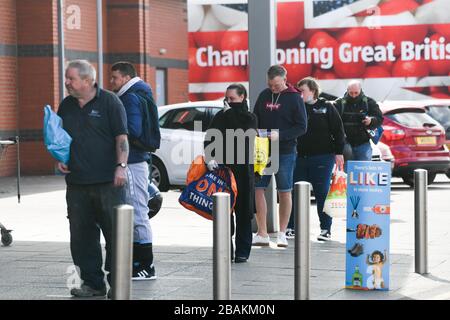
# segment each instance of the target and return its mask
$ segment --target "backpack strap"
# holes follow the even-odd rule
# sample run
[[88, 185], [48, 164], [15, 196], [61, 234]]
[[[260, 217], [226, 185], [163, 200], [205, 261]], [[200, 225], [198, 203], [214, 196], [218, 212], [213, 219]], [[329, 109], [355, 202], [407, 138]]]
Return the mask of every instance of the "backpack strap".
[[[346, 99], [342, 98], [340, 100], [342, 108], [339, 110], [338, 111], [341, 116], [342, 116], [345, 110], [346, 103], [347, 105]], [[368, 104], [368, 100], [367, 96], [364, 95], [362, 99], [364, 108], [366, 112], [367, 114], [369, 110]]]
[[369, 111], [368, 100], [367, 96], [364, 95], [362, 100], [363, 102], [364, 107], [367, 114], [368, 114]]
[[325, 101], [327, 116], [327, 118], [329, 130], [331, 129], [331, 122], [332, 124], [331, 115], [330, 108], [333, 107], [334, 109], [334, 105], [329, 101]]
[[[346, 100], [343, 98], [342, 98], [338, 101], [340, 101], [340, 106], [341, 106], [340, 108], [336, 108], [340, 116], [342, 117], [343, 114], [345, 109], [346, 104]], [[337, 103], [336, 105], [338, 105]]]

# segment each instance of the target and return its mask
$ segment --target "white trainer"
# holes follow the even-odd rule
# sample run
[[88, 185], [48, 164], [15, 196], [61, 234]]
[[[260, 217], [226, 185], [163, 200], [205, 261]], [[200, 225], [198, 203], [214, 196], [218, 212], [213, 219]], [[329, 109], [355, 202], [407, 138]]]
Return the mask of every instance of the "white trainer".
[[277, 246], [280, 247], [288, 247], [288, 241], [287, 241], [285, 232], [278, 232], [277, 241]]
[[256, 233], [253, 237], [252, 244], [254, 246], [269, 246], [270, 242], [270, 237], [268, 236], [264, 237], [257, 234]]

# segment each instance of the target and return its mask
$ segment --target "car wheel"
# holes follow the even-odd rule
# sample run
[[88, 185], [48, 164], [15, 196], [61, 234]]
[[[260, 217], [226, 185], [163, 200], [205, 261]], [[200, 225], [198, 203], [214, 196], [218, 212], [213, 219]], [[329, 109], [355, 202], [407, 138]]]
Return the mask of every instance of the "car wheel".
[[[405, 184], [409, 185], [412, 188], [414, 188], [414, 173], [410, 173], [402, 176], [402, 178]], [[436, 173], [434, 172], [430, 173], [429, 171], [428, 174], [427, 185], [429, 185], [433, 183], [436, 177]]]
[[408, 175], [403, 175], [402, 178], [404, 183], [408, 185], [409, 187], [413, 188], [414, 186], [414, 179], [412, 174], [406, 174]]
[[437, 174], [435, 173], [428, 173], [428, 179], [427, 184], [430, 185], [434, 182], [435, 179]]
[[3, 232], [2, 230], [1, 241], [4, 246], [10, 246], [13, 240], [12, 235], [8, 232]]
[[152, 159], [152, 167], [151, 178], [153, 182], [160, 191], [163, 192], [168, 191], [170, 186], [166, 169], [164, 165], [158, 158], [154, 157]]

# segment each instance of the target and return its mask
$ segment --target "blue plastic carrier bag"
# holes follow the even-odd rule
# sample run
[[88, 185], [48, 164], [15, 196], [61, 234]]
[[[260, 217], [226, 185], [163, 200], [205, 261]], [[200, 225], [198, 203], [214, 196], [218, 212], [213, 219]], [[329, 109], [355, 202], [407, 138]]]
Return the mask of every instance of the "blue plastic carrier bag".
[[44, 106], [44, 120], [43, 131], [44, 143], [47, 149], [54, 158], [59, 161], [67, 165], [70, 157], [70, 146], [72, 139], [68, 133], [63, 129], [62, 123], [62, 119], [53, 111], [49, 105]]

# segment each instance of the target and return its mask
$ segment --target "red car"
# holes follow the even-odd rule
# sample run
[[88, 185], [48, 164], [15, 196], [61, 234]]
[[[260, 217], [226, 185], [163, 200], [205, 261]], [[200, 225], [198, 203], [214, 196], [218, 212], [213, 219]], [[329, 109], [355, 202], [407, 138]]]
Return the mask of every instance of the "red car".
[[[440, 123], [443, 127], [445, 131], [446, 135], [446, 144], [448, 149], [450, 149], [450, 99], [441, 99], [437, 100], [425, 101], [421, 103], [425, 110], [428, 115]], [[450, 168], [446, 173], [447, 177], [450, 178]]]
[[405, 183], [412, 187], [414, 183], [414, 170], [419, 168], [428, 170], [428, 183], [431, 184], [434, 180], [437, 173], [446, 173], [450, 168], [450, 153], [445, 143], [446, 141], [445, 130], [438, 122], [426, 113], [424, 106], [415, 101], [387, 101], [380, 104], [384, 119], [383, 125], [384, 131], [381, 141], [389, 146], [391, 151], [395, 158], [393, 176], [401, 177]]

